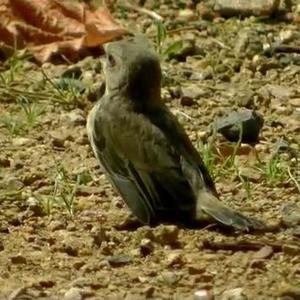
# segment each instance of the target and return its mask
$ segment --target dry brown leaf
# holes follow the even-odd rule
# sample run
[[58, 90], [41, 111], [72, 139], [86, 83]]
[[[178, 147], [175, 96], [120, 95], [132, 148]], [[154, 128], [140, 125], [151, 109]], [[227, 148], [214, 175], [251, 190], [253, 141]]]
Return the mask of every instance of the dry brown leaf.
[[49, 61], [54, 54], [62, 54], [69, 57], [88, 47], [95, 47], [100, 45], [124, 34], [127, 31], [118, 24], [104, 7], [100, 8], [95, 11], [91, 11], [87, 4], [73, 1], [49, 0], [0, 0], [0, 43], [9, 46], [17, 46], [18, 49], [28, 48], [39, 62]]

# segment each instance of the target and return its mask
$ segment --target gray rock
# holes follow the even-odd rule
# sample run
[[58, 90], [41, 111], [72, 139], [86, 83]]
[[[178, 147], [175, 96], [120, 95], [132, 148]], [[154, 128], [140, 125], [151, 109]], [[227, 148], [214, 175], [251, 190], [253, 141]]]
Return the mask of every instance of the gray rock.
[[122, 266], [127, 264], [132, 263], [133, 260], [131, 256], [125, 254], [121, 254], [119, 255], [115, 255], [108, 258], [108, 261], [111, 266], [115, 267]]
[[68, 113], [67, 117], [71, 125], [76, 125], [74, 126], [81, 125], [85, 125], [86, 121], [86, 119], [83, 114], [82, 110], [78, 109], [75, 109]]
[[290, 202], [285, 204], [284, 204], [281, 209], [282, 222], [285, 226], [290, 227], [294, 227], [300, 224], [300, 208], [296, 203], [292, 203]]
[[232, 0], [215, 0], [215, 10], [219, 12], [223, 16], [229, 17], [236, 16], [243, 16], [243, 17], [252, 15], [257, 16], [269, 16], [278, 10], [280, 2], [279, 0], [238, 0], [240, 1]]
[[281, 85], [273, 85], [269, 84], [265, 86], [267, 89], [274, 98], [285, 101], [292, 97], [294, 93], [293, 92], [290, 87], [286, 87]]
[[216, 130], [220, 133], [228, 140], [232, 142], [238, 142], [241, 137], [241, 143], [247, 143], [251, 144], [253, 143], [257, 143], [259, 138], [259, 134], [264, 122], [262, 115], [252, 110], [244, 109], [237, 111], [231, 112], [228, 116], [220, 118], [216, 121], [215, 126]]

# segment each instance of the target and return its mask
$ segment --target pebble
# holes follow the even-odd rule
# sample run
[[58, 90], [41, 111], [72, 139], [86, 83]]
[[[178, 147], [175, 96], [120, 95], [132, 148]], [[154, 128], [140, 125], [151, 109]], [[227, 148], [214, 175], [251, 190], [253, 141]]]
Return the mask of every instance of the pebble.
[[43, 208], [40, 204], [40, 202], [34, 197], [30, 197], [26, 200], [26, 204], [28, 208], [28, 210], [32, 212], [34, 216], [43, 216], [45, 214]]
[[194, 293], [194, 300], [214, 300], [214, 293], [212, 291], [203, 289], [204, 290], [199, 290]]
[[57, 133], [58, 134], [51, 134], [52, 141], [52, 145], [55, 147], [59, 148], [63, 148], [65, 147], [66, 137]]
[[0, 167], [4, 167], [5, 168], [10, 167], [11, 163], [12, 162], [8, 159], [4, 157], [0, 157]]
[[191, 265], [189, 265], [188, 268], [188, 273], [191, 275], [203, 274], [205, 272], [205, 268], [199, 265], [195, 264]]
[[33, 144], [33, 140], [28, 138], [21, 137], [17, 137], [12, 139], [12, 145], [15, 146], [19, 147], [20, 146], [28, 146]]
[[144, 257], [152, 253], [154, 249], [154, 245], [152, 241], [149, 239], [145, 238], [141, 240], [140, 245], [140, 252], [143, 257]]
[[259, 250], [253, 254], [253, 258], [256, 259], [263, 259], [270, 258], [273, 254], [274, 252], [272, 247], [267, 245], [265, 246], [264, 246]]
[[284, 283], [279, 287], [279, 291], [278, 293], [280, 297], [289, 297], [291, 299], [300, 299], [300, 287], [298, 286], [292, 285], [288, 283]]
[[64, 300], [82, 300], [83, 298], [81, 294], [81, 289], [74, 287], [70, 288], [64, 295]]
[[264, 269], [266, 266], [266, 260], [262, 259], [253, 259], [250, 263], [250, 268], [257, 269]]
[[164, 271], [161, 275], [162, 280], [166, 283], [170, 285], [173, 285], [180, 279], [178, 275], [174, 272], [168, 271]]
[[248, 167], [240, 167], [240, 176], [244, 177], [243, 178], [255, 183], [257, 183], [261, 182], [262, 176], [262, 174], [256, 169]]
[[76, 126], [81, 125], [85, 125], [86, 121], [86, 119], [83, 114], [83, 111], [79, 109], [75, 109], [68, 113], [67, 116], [68, 120], [71, 125]]
[[167, 258], [165, 262], [168, 267], [174, 266], [174, 265], [178, 266], [182, 266], [184, 263], [183, 258], [181, 253], [177, 251], [173, 251], [169, 253], [168, 252]]
[[292, 106], [296, 107], [300, 107], [300, 98], [292, 98], [294, 99], [290, 99], [289, 102]]
[[178, 19], [181, 20], [188, 21], [192, 21], [196, 19], [197, 19], [197, 15], [195, 14], [194, 10], [188, 9], [181, 9], [183, 10], [179, 10], [178, 15]]
[[247, 298], [242, 294], [243, 290], [243, 288], [236, 288], [228, 290], [227, 290], [222, 293], [221, 298], [223, 300], [247, 300]]
[[49, 225], [48, 226], [48, 227], [50, 231], [54, 231], [61, 230], [66, 228], [66, 222], [65, 222], [61, 220], [55, 220], [51, 221]]
[[100, 247], [103, 241], [107, 241], [107, 237], [105, 229], [103, 227], [93, 226], [93, 228], [91, 230], [91, 235], [93, 239], [93, 245], [97, 247]]
[[278, 99], [283, 101], [288, 100], [291, 96], [292, 98], [293, 92], [290, 87], [286, 87], [281, 85], [275, 85], [267, 84], [266, 88], [270, 93], [272, 96]]
[[23, 255], [19, 254], [15, 256], [12, 256], [10, 259], [12, 264], [27, 264], [27, 260], [26, 259]]
[[119, 254], [121, 255], [116, 255], [112, 256], [107, 259], [110, 265], [114, 267], [117, 267], [125, 265], [133, 262], [133, 260], [131, 256], [124, 254]]
[[182, 97], [184, 97], [192, 99], [199, 99], [201, 97], [207, 96], [208, 94], [207, 90], [205, 90], [201, 88], [196, 85], [191, 85], [193, 86], [186, 87], [182, 87]]
[[290, 202], [285, 204], [284, 204], [281, 209], [281, 211], [282, 223], [287, 227], [295, 227], [295, 226], [300, 224], [300, 207], [295, 203]]
[[219, 118], [215, 123], [216, 129], [219, 132], [228, 140], [232, 142], [237, 142], [241, 136], [241, 142], [246, 143], [257, 143], [258, 141], [260, 131], [263, 126], [264, 121], [263, 116], [259, 113], [253, 110], [245, 109], [239, 109], [241, 110], [231, 112], [227, 116]]
[[173, 225], [161, 225], [157, 227], [154, 234], [155, 236], [155, 240], [159, 243], [165, 245], [170, 245], [175, 244], [178, 242], [178, 238], [179, 230], [177, 226]]

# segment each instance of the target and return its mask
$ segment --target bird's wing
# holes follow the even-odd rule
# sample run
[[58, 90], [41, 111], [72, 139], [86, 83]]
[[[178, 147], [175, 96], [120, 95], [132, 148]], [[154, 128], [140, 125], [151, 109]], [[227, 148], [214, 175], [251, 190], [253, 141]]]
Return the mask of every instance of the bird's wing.
[[261, 229], [265, 227], [261, 222], [251, 219], [228, 207], [218, 199], [217, 193], [214, 184], [210, 175], [202, 160], [200, 155], [193, 146], [183, 129], [176, 119], [167, 108], [160, 111], [160, 118], [158, 118], [158, 113], [151, 115], [151, 122], [161, 129], [169, 139], [169, 143], [179, 151], [180, 155], [180, 164], [183, 175], [187, 179], [196, 198], [195, 219], [200, 221], [203, 216], [203, 212], [222, 224], [243, 230], [254, 229]]
[[150, 224], [160, 220], [171, 220], [186, 221], [192, 218], [191, 213], [195, 212], [195, 201], [194, 196], [186, 179], [183, 175], [180, 166], [180, 155], [165, 136], [163, 132], [147, 118], [144, 115], [122, 111], [122, 107], [114, 109], [113, 120], [108, 112], [104, 114], [99, 110], [95, 110], [91, 119], [93, 129], [89, 134], [93, 147], [95, 153], [105, 170], [112, 184], [119, 192], [129, 207], [133, 212], [143, 223]]

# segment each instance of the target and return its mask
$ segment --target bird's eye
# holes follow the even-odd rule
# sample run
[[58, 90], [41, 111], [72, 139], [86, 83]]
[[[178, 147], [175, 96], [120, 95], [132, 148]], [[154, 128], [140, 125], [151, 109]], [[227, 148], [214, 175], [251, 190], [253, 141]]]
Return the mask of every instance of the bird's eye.
[[111, 54], [108, 54], [107, 57], [107, 66], [110, 67], [114, 67], [116, 63], [116, 62], [114, 58]]

